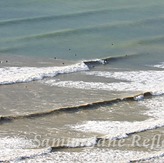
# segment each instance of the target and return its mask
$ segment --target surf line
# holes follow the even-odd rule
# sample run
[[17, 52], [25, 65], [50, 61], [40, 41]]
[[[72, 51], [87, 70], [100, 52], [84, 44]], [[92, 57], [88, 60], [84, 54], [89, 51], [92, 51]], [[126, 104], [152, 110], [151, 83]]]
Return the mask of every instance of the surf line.
[[51, 110], [50, 110], [43, 112], [39, 112], [27, 114], [21, 115], [17, 115], [1, 116], [0, 119], [0, 124], [1, 124], [12, 121], [18, 119], [31, 118], [35, 118], [45, 116], [47, 116], [51, 114], [59, 114], [63, 112], [69, 112], [69, 111], [73, 112], [81, 110], [96, 109], [101, 106], [111, 105], [114, 104], [126, 101], [135, 101], [140, 100], [145, 98], [149, 98], [155, 96], [150, 92], [146, 92], [144, 93], [136, 94], [136, 95], [123, 98], [117, 98], [105, 101], [99, 101], [91, 103], [84, 104], [82, 105], [63, 107]]

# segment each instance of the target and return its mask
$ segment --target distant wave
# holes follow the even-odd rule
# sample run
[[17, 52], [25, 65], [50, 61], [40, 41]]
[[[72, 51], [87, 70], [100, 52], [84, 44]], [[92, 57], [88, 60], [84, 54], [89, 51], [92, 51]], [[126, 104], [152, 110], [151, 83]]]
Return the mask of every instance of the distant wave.
[[59, 30], [52, 31], [45, 33], [41, 33], [37, 34], [18, 37], [12, 38], [1, 40], [3, 42], [10, 42], [30, 40], [34, 39], [51, 38], [61, 36], [65, 36], [69, 35], [82, 33], [95, 32], [100, 30], [104, 30], [112, 28], [116, 26], [126, 25], [130, 23], [129, 21], [119, 21], [121, 22], [110, 24], [104, 24], [93, 26], [87, 26], [79, 28], [70, 28]]
[[[154, 24], [156, 24], [158, 22], [164, 21], [164, 17], [162, 16], [159, 17], [143, 19], [135, 21], [131, 21], [127, 20], [128, 21], [122, 21], [111, 23], [107, 23], [99, 25], [91, 26], [87, 26], [79, 28], [67, 28], [62, 30], [58, 30], [52, 31], [45, 33], [41, 33], [37, 34], [18, 37], [1, 40], [3, 42], [13, 42], [25, 40], [39, 39], [46, 38], [56, 37], [61, 36], [65, 36], [69, 35], [82, 33], [95, 32], [105, 30], [109, 30], [110, 28], [126, 26], [134, 26], [144, 24], [148, 25], [149, 23]], [[163, 36], [159, 36], [159, 41], [163, 40]], [[139, 43], [143, 43], [145, 42], [139, 41]], [[150, 41], [150, 43], [154, 40]]]
[[6, 53], [7, 51], [7, 53], [14, 50], [18, 50], [25, 47], [25, 45], [15, 45], [17, 46], [13, 45], [15, 46], [7, 47], [8, 46], [0, 48], [0, 53]]
[[161, 34], [160, 36], [156, 36], [148, 39], [143, 39], [145, 40], [138, 41], [138, 44], [142, 44], [145, 45], [149, 44], [160, 43], [160, 44], [164, 42], [164, 35], [162, 36]]
[[112, 12], [115, 10], [126, 10], [129, 8], [119, 8], [117, 9], [105, 9], [97, 10], [93, 10], [82, 12], [72, 13], [64, 15], [54, 15], [46, 16], [36, 17], [24, 18], [16, 19], [4, 20], [0, 21], [0, 25], [4, 25], [17, 24], [27, 22], [29, 23], [30, 22], [44, 21], [49, 20], [47, 21], [58, 19], [73, 17], [86, 16], [98, 13], [105, 13], [113, 11]]
[[[47, 16], [33, 17], [21, 18], [17, 19], [1, 20], [0, 22], [0, 26], [5, 25], [9, 25], [23, 23], [28, 22], [26, 23], [41, 21], [45, 21], [49, 20], [47, 21], [58, 19], [73, 17], [85, 16], [94, 15], [98, 13], [99, 14], [103, 13], [107, 13], [117, 11], [117, 12], [120, 11], [124, 11], [138, 9], [138, 7], [136, 6], [127, 6], [129, 7], [125, 7], [113, 8], [112, 9], [108, 8], [93, 10], [89, 10], [82, 12], [70, 13], [63, 15], [53, 15]], [[147, 6], [142, 6], [143, 8], [147, 8], [155, 5], [145, 5]]]

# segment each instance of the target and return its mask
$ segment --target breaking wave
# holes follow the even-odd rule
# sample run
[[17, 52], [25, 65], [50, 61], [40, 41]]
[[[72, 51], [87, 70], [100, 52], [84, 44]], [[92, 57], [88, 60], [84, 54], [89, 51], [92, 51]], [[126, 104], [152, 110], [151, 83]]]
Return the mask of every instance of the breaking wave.
[[132, 95], [134, 96], [130, 96], [122, 98], [116, 98], [111, 100], [103, 101], [99, 101], [91, 103], [89, 103], [81, 105], [68, 107], [57, 108], [43, 112], [32, 113], [30, 114], [21, 115], [17, 115], [1, 116], [0, 119], [0, 123], [3, 123], [14, 120], [15, 119], [29, 118], [33, 117], [37, 117], [44, 116], [52, 114], [65, 112], [70, 111], [75, 111], [89, 109], [95, 109], [100, 106], [103, 106], [110, 105], [125, 101], [134, 101], [139, 100], [143, 98], [148, 98], [154, 96], [150, 93], [152, 92], [144, 92], [146, 93], [136, 94]]
[[60, 67], [43, 67], [39, 68], [35, 67], [10, 67], [0, 68], [0, 85], [9, 84], [19, 83], [35, 81], [36, 80], [41, 80], [46, 77], [53, 77], [60, 74], [71, 73], [81, 71], [85, 71], [90, 69], [82, 62], [83, 63], [78, 63], [73, 65]]
[[[39, 80], [41, 80], [48, 77], [54, 77], [60, 74], [65, 74], [89, 70], [89, 69], [94, 67], [94, 65], [99, 64], [107, 64], [107, 63], [122, 59], [125, 59], [130, 57], [134, 57], [136, 55], [128, 55], [130, 56], [124, 55], [126, 56], [110, 57], [102, 59], [98, 59], [85, 61], [82, 61], [76, 64], [66, 66], [56, 67], [8, 67], [0, 68], [0, 85], [10, 84], [19, 83], [29, 82]], [[1, 62], [3, 62], [2, 60]]]

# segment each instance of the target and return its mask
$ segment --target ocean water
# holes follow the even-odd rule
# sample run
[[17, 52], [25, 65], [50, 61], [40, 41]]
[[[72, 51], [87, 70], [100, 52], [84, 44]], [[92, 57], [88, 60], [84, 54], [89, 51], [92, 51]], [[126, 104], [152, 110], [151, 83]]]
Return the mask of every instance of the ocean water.
[[164, 36], [163, 32], [164, 24], [164, 2], [161, 0], [137, 0], [133, 1], [129, 0], [93, 0], [95, 1], [69, 0], [65, 1], [61, 0], [20, 0], [0, 1], [0, 121], [0, 162], [94, 162], [164, 162], [164, 60]]

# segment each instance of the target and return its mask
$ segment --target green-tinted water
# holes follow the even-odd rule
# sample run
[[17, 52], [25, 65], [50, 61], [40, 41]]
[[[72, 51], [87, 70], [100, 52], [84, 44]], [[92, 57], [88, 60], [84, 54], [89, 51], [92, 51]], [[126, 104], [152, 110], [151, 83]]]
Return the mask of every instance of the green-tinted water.
[[[135, 1], [128, 0], [120, 1], [109, 0], [97, 1], [81, 1], [83, 0], [75, 1], [74, 0], [64, 1], [53, 0], [43, 1], [37, 0], [33, 1], [29, 0], [28, 2], [15, 0], [11, 1], [0, 1], [0, 53], [33, 56], [55, 57], [69, 60], [86, 59], [102, 58], [102, 57], [122, 55], [141, 52], [142, 53], [150, 52], [153, 45], [159, 41], [158, 37], [163, 37], [163, 28], [164, 24], [163, 9], [164, 2], [162, 1], [139, 0]], [[162, 44], [158, 44], [158, 49], [163, 50]], [[153, 39], [153, 43], [150, 41]]]
[[[164, 2], [160, 0], [76, 0], [0, 0], [0, 7], [0, 126], [0, 161], [11, 162], [79, 162], [129, 162], [133, 160], [156, 162], [160, 161], [163, 162], [163, 141], [164, 135], [163, 131], [164, 123], [163, 117], [164, 99], [164, 70], [163, 72], [164, 64], [164, 35], [163, 31], [164, 25]], [[58, 140], [60, 148], [56, 148]], [[60, 141], [64, 139], [64, 144]], [[64, 149], [62, 145], [67, 145]]]

